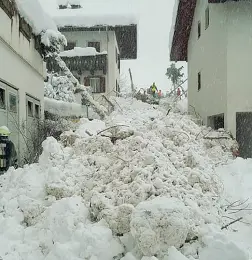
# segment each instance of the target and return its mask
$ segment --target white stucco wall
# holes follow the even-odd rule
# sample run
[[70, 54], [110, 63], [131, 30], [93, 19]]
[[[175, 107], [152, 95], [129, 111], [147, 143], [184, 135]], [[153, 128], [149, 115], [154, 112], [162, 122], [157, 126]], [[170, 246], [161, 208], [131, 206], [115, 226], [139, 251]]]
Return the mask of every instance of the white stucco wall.
[[[88, 47], [88, 42], [93, 41], [95, 41], [100, 42], [101, 52], [103, 51], [107, 51], [108, 53], [108, 68], [106, 78], [106, 91], [105, 95], [114, 95], [116, 94], [112, 91], [116, 89], [116, 79], [119, 83], [119, 71], [117, 67], [116, 60], [115, 49], [117, 45], [117, 41], [116, 39], [115, 32], [113, 31], [105, 32], [107, 31], [71, 31], [69, 32], [61, 32], [64, 34], [68, 41], [72, 42], [76, 42], [76, 47]], [[95, 94], [95, 98], [99, 98], [101, 94]], [[95, 72], [97, 76], [98, 75], [103, 75], [99, 73], [101, 72]], [[87, 73], [84, 75], [88, 75]]]
[[[224, 113], [225, 115], [225, 128], [230, 131], [236, 137], [236, 112], [252, 112], [252, 91], [250, 75], [251, 74], [252, 46], [252, 15], [252, 3], [247, 1], [220, 3], [222, 4], [209, 4], [210, 12], [210, 26], [205, 31], [205, 10], [208, 4], [208, 0], [198, 0], [189, 41], [188, 50], [188, 72], [189, 90], [188, 94], [189, 104], [195, 107], [196, 111], [201, 115], [205, 124], [207, 124], [207, 117]], [[197, 74], [201, 70], [202, 87], [200, 91], [197, 90]], [[201, 20], [201, 36], [198, 40], [198, 21]]]
[[[27, 108], [26, 103], [26, 95], [29, 95], [40, 101], [41, 109], [41, 113], [43, 116], [44, 106], [44, 85], [45, 65], [40, 55], [35, 49], [33, 38], [29, 42], [19, 31], [19, 23], [17, 18], [15, 17], [11, 20], [0, 7], [0, 81], [5, 82], [2, 86], [11, 89], [11, 86], [17, 90], [18, 100], [18, 115], [19, 127], [25, 122], [27, 122], [26, 111]], [[20, 136], [17, 138], [17, 134], [20, 130], [18, 129], [14, 130], [12, 125], [13, 135], [16, 143], [18, 138], [19, 142], [15, 145], [23, 149], [23, 144]], [[9, 117], [7, 124], [11, 122]]]
[[[207, 124], [207, 117], [210, 116], [223, 113], [226, 115], [227, 111], [227, 69], [226, 65], [227, 55], [227, 50], [226, 46], [227, 42], [227, 28], [226, 9], [224, 5], [213, 4], [209, 4], [207, 0], [198, 0], [194, 16], [194, 18], [188, 46], [188, 95], [189, 105], [193, 106], [202, 118], [205, 124]], [[210, 15], [210, 26], [205, 30], [205, 11], [208, 5], [209, 5]], [[198, 92], [198, 72], [201, 72], [201, 90]], [[198, 40], [198, 22], [201, 21], [201, 36]], [[193, 111], [191, 107], [188, 108]], [[225, 126], [227, 123], [225, 119]]]
[[252, 112], [252, 87], [251, 76], [252, 68], [251, 69], [252, 56], [252, 3], [248, 1], [232, 2], [225, 4], [228, 11], [228, 42], [227, 46], [228, 54], [227, 60], [228, 80], [228, 91], [227, 95], [228, 99], [228, 128], [236, 135], [236, 112]]

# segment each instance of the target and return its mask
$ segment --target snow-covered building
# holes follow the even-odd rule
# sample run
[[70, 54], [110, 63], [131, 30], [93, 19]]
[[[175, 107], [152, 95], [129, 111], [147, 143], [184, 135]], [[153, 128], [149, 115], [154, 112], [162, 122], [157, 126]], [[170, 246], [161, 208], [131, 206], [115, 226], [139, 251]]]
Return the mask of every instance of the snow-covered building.
[[251, 43], [252, 1], [222, 0], [193, 0], [181, 1], [176, 1], [174, 16], [174, 28], [172, 28], [172, 37], [170, 59], [173, 61], [184, 61], [188, 62], [188, 90], [189, 108], [195, 110], [202, 118], [204, 123], [215, 128], [225, 128], [230, 131], [236, 138], [240, 145], [240, 151], [242, 156], [247, 157], [252, 157], [252, 129], [251, 125], [252, 121], [252, 91], [250, 79], [251, 69], [250, 65], [252, 58]]
[[[61, 4], [54, 17], [56, 23], [60, 32], [65, 35], [68, 44], [60, 55], [74, 75], [84, 86], [91, 86], [93, 94], [95, 100], [100, 100], [101, 95], [108, 97], [115, 94], [120, 91], [119, 83], [120, 73], [120, 59], [137, 59], [137, 27], [135, 17], [129, 15], [97, 14], [93, 14], [87, 13], [86, 8], [76, 5], [67, 6]], [[53, 61], [47, 63], [48, 71], [60, 71]]]
[[57, 30], [57, 28], [51, 19], [43, 12], [39, 3], [35, 0], [22, 1], [20, 0], [1, 0], [0, 3], [0, 91], [0, 125], [6, 125], [10, 129], [12, 133], [10, 137], [15, 144], [19, 156], [23, 157], [24, 142], [23, 137], [28, 136], [28, 132], [33, 121], [43, 116], [44, 106], [44, 81], [46, 68], [39, 50], [40, 44], [36, 37], [42, 30], [49, 29], [53, 29]]

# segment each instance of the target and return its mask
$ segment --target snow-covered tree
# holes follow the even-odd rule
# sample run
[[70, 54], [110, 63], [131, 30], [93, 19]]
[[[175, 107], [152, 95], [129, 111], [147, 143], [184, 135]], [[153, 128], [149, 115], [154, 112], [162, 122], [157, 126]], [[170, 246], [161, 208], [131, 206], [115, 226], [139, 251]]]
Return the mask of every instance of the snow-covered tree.
[[[42, 48], [42, 54], [45, 61], [50, 57], [54, 59], [61, 70], [63, 75], [57, 79], [55, 79], [50, 82], [45, 83], [45, 94], [48, 98], [54, 96], [57, 100], [61, 100], [71, 102], [75, 102], [74, 92], [78, 91], [82, 93], [82, 100], [89, 104], [98, 115], [103, 119], [107, 113], [106, 108], [102, 106], [92, 98], [91, 94], [87, 90], [84, 86], [80, 84], [78, 80], [77, 80], [69, 69], [59, 55], [60, 51], [62, 45], [66, 45], [67, 43], [66, 39], [60, 32], [56, 32], [51, 30], [46, 30], [41, 33], [40, 36]], [[63, 93], [60, 92], [63, 91]]]

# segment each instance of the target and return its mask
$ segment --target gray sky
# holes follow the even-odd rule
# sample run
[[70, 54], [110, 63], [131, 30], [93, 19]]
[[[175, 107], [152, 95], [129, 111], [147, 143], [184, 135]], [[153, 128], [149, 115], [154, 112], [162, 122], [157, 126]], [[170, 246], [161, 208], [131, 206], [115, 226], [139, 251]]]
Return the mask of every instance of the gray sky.
[[[123, 77], [128, 77], [128, 68], [132, 68], [134, 84], [138, 87], [149, 87], [155, 80], [157, 87], [165, 91], [168, 89], [171, 84], [165, 75], [166, 69], [169, 65], [169, 36], [172, 19], [174, 0], [116, 0], [124, 5], [122, 8], [128, 8], [138, 14], [139, 23], [138, 34], [138, 59], [133, 61], [122, 61], [122, 71]], [[43, 7], [50, 12], [54, 9], [56, 5], [55, 0], [40, 0]], [[90, 1], [101, 2], [104, 4], [104, 2], [112, 3], [110, 2], [114, 0], [85, 0], [86, 2]]]

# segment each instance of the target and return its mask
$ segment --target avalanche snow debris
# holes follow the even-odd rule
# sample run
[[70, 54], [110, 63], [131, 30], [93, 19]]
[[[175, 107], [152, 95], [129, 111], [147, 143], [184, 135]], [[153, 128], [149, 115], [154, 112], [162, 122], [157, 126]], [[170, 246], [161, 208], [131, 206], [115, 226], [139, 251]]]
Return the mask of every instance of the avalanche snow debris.
[[[76, 132], [70, 131], [61, 135], [65, 143], [58, 142], [50, 136], [43, 144], [43, 153], [40, 157], [39, 163], [15, 170], [11, 168], [7, 173], [0, 177], [0, 256], [5, 259], [54, 260], [70, 259], [107, 260], [119, 259], [130, 260], [153, 259], [166, 260], [171, 246], [179, 247], [185, 245], [180, 250], [190, 259], [196, 258], [202, 260], [207, 260], [211, 250], [216, 253], [217, 248], [215, 243], [205, 239], [207, 226], [214, 225], [219, 232], [223, 222], [223, 211], [219, 201], [223, 186], [221, 180], [215, 173], [216, 166], [224, 163], [232, 157], [230, 150], [234, 143], [233, 139], [209, 140], [203, 139], [209, 129], [195, 124], [190, 116], [172, 112], [166, 117], [167, 108], [154, 106], [130, 99], [118, 99], [121, 109], [115, 111], [103, 121], [95, 120], [91, 122], [84, 119], [78, 124]], [[227, 250], [232, 246], [237, 259], [247, 260], [245, 253], [229, 241], [223, 241], [221, 250], [222, 260], [229, 260]], [[97, 133], [108, 128], [103, 134], [109, 136], [129, 128], [133, 134], [113, 143], [110, 138]], [[110, 128], [117, 125], [125, 125], [125, 127]], [[197, 251], [202, 252], [202, 257], [197, 255]], [[193, 240], [197, 237], [198, 241]]]

